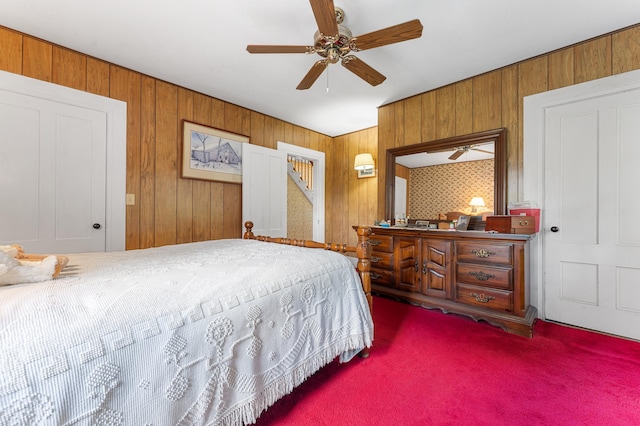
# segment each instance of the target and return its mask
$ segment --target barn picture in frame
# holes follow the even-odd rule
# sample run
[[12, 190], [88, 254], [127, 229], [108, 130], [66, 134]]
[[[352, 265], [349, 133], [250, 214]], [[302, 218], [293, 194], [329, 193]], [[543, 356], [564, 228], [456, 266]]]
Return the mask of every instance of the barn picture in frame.
[[183, 119], [183, 144], [182, 177], [231, 183], [242, 183], [242, 143], [249, 143], [249, 137], [198, 124]]

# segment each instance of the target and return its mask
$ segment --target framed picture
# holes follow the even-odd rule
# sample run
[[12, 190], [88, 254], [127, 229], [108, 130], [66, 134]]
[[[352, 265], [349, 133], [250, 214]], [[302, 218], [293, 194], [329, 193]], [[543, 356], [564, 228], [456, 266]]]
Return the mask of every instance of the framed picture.
[[249, 137], [183, 120], [183, 144], [182, 177], [232, 183], [242, 183], [242, 143], [249, 143]]
[[467, 230], [470, 220], [470, 216], [468, 215], [460, 215], [457, 222], [456, 226], [456, 230]]
[[376, 176], [376, 172], [375, 169], [368, 169], [366, 170], [358, 170], [358, 178], [374, 177]]

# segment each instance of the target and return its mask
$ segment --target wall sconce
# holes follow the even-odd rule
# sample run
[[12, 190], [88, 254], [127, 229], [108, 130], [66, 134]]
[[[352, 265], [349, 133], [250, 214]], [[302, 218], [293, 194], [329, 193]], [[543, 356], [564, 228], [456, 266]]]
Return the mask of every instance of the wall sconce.
[[370, 153], [363, 153], [361, 154], [357, 154], [355, 158], [354, 167], [355, 170], [367, 170], [375, 168], [373, 157]]
[[356, 155], [354, 163], [354, 169], [358, 171], [358, 178], [367, 177], [371, 177], [375, 176], [375, 166], [373, 158], [370, 153], [364, 153]]
[[473, 197], [471, 201], [470, 200], [470, 205], [472, 208], [471, 213], [473, 214], [477, 213], [478, 206], [479, 207], [484, 207], [485, 205], [484, 201], [482, 197]]

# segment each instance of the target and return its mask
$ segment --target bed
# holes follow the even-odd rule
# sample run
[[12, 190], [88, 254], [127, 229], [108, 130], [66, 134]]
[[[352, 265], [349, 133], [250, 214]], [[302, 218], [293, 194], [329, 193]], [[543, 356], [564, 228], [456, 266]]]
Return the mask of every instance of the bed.
[[[345, 363], [358, 353], [365, 357], [373, 339], [370, 290], [368, 228], [358, 228], [357, 247], [254, 236], [249, 222], [243, 239], [209, 241], [122, 252], [70, 254], [68, 265], [56, 280], [0, 287], [0, 424], [86, 425], [249, 424], [256, 421], [259, 414], [337, 356]], [[358, 254], [357, 268], [343, 253], [352, 251]]]

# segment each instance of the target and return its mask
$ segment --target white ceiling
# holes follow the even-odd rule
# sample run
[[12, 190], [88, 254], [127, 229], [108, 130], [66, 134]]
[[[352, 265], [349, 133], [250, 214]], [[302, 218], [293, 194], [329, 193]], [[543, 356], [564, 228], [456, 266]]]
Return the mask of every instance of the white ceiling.
[[640, 22], [640, 2], [636, 0], [357, 0], [333, 0], [346, 14], [345, 24], [356, 36], [418, 18], [425, 27], [421, 38], [357, 53], [358, 57], [387, 77], [378, 87], [372, 87], [338, 64], [330, 65], [327, 79], [326, 71], [308, 91], [294, 89], [319, 56], [300, 54], [251, 55], [245, 50], [247, 44], [277, 44], [312, 45], [317, 26], [309, 2], [305, 0], [109, 0], [0, 0], [0, 24], [110, 62], [331, 136], [335, 136], [377, 125], [377, 107]]

